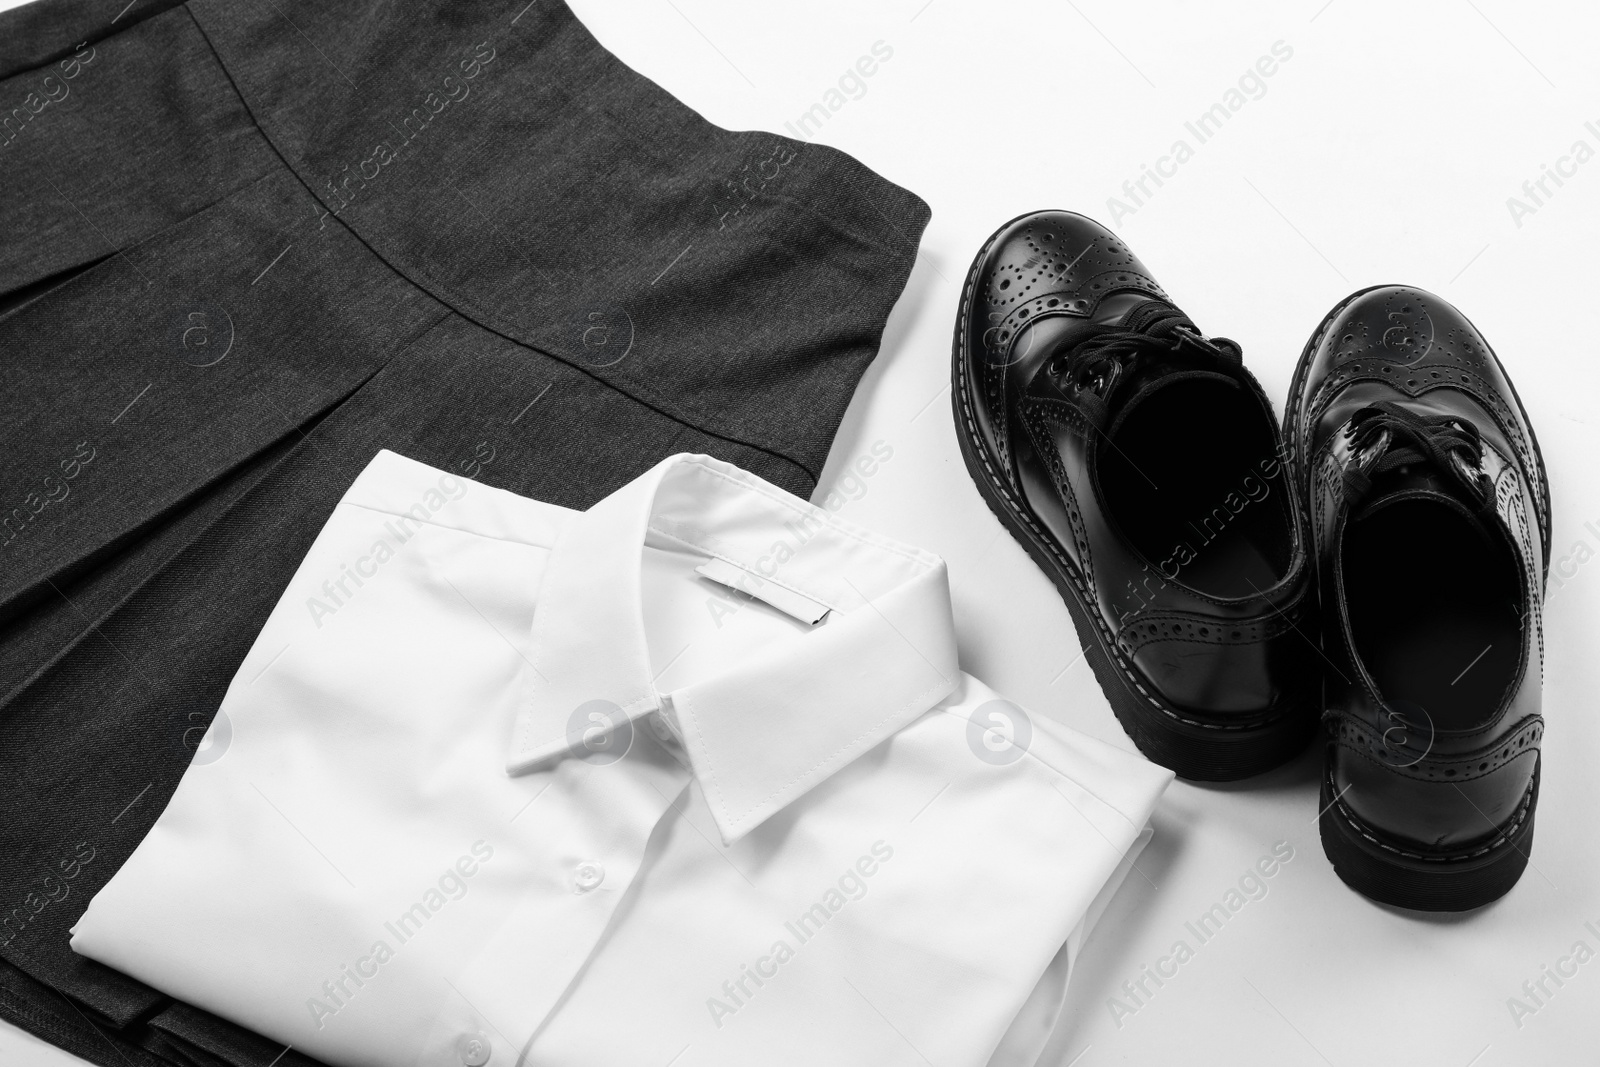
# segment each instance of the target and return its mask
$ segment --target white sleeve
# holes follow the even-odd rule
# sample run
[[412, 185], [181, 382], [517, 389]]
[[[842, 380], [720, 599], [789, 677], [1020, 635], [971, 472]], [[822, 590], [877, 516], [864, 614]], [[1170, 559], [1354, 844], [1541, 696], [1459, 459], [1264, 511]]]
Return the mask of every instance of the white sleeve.
[[[1046, 1054], [1064, 1009], [1071, 970], [1079, 952], [1154, 833], [1153, 827], [1146, 825], [1091, 905], [1078, 926], [1062, 945], [1007, 1031], [990, 1060], [988, 1067], [1047, 1067]], [[1050, 1049], [1052, 1054], [1065, 1054], [1066, 1049]]]

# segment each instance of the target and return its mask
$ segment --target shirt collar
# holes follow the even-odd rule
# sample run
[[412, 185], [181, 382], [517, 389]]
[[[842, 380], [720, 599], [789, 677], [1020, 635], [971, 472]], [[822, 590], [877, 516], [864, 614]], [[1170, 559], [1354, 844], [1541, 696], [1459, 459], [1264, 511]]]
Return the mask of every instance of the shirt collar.
[[[857, 528], [730, 464], [702, 455], [679, 454], [668, 459], [573, 519], [552, 546], [530, 633], [528, 691], [519, 711], [508, 761], [509, 774], [524, 773], [583, 749], [587, 707], [608, 707], [632, 723], [659, 710], [679, 737], [725, 841], [729, 844], [937, 704], [958, 682], [958, 668], [945, 564], [938, 557]], [[776, 643], [717, 674], [662, 694], [654, 686], [641, 603], [641, 560], [646, 537], [652, 531], [748, 577], [747, 590], [776, 585], [779, 601], [814, 603], [828, 608], [825, 620], [791, 641]]]

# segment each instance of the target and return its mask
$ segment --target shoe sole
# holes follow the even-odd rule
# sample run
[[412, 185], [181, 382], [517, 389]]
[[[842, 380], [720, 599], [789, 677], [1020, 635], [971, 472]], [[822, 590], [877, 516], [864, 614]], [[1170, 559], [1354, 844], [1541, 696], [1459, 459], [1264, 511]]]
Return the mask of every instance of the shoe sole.
[[[1526, 868], [1531, 848], [1540, 770], [1538, 765], [1517, 816], [1488, 844], [1450, 853], [1425, 853], [1367, 826], [1335, 797], [1329, 773], [1322, 774], [1320, 832], [1324, 851], [1341, 880], [1356, 891], [1380, 903], [1422, 911], [1465, 911], [1488, 904], [1508, 892]], [[1549, 546], [1549, 488], [1542, 453], [1520, 397], [1492, 347], [1485, 345], [1508, 384], [1529, 435], [1544, 507], [1540, 522], [1547, 573]], [[1389, 285], [1370, 286], [1347, 296], [1329, 311], [1307, 342], [1293, 376], [1289, 398], [1298, 401], [1314, 352], [1331, 323], [1354, 299]], [[1297, 482], [1296, 495], [1309, 484], [1299, 433], [1299, 403], [1285, 404], [1283, 437], [1294, 446], [1290, 465]]]
[[1085, 578], [998, 473], [998, 461], [978, 431], [965, 371], [972, 355], [965, 340], [979, 269], [998, 236], [1030, 212], [1006, 223], [994, 232], [975, 257], [962, 291], [952, 347], [952, 399], [960, 451], [970, 475], [989, 508], [1054, 583], [1070, 613], [1083, 653], [1119, 722], [1143, 754], [1183, 778], [1198, 781], [1234, 781], [1271, 770], [1303, 751], [1316, 732], [1317, 717], [1311, 709], [1289, 707], [1247, 722], [1209, 722], [1167, 703], [1150, 690], [1116, 647], [1115, 638], [1105, 626]]
[[1421, 852], [1414, 845], [1403, 846], [1362, 823], [1334, 793], [1330, 774], [1322, 775], [1319, 827], [1324, 852], [1342, 882], [1371, 900], [1390, 905], [1429, 912], [1460, 912], [1478, 908], [1502, 897], [1516, 884], [1530, 860], [1541, 767], [1536, 763], [1533, 778], [1515, 817], [1492, 838], [1472, 847], [1452, 852]]

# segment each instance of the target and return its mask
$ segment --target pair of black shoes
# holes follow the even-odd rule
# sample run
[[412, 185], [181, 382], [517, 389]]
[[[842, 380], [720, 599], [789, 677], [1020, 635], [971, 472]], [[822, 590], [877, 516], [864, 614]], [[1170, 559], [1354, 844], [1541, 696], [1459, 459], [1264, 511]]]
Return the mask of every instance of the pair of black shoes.
[[979, 252], [964, 288], [954, 337], [953, 395], [958, 437], [969, 470], [993, 510], [1061, 589], [1095, 673], [1121, 723], [1146, 756], [1193, 780], [1236, 780], [1271, 769], [1300, 753], [1322, 725], [1327, 748], [1319, 820], [1325, 850], [1343, 881], [1375, 900], [1414, 909], [1464, 911], [1504, 895], [1527, 865], [1539, 779], [1542, 602], [1551, 522], [1548, 484], [1531, 425], [1495, 354], [1468, 320], [1444, 300], [1412, 287], [1376, 286], [1345, 298], [1316, 328], [1297, 367], [1280, 433], [1268, 400], [1231, 340], [1204, 337], [1117, 236], [1078, 214], [1040, 211], [1009, 222]]

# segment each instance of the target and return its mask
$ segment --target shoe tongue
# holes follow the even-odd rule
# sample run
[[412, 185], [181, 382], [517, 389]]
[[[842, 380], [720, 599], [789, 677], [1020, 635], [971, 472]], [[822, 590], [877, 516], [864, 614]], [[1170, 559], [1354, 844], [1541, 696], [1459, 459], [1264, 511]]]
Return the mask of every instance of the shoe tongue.
[[[1145, 297], [1141, 299], [1131, 299], [1113, 304], [1114, 298], [1109, 298], [1102, 306], [1111, 312], [1106, 318], [1096, 318], [1097, 323], [1147, 333], [1154, 337], [1170, 338], [1179, 327], [1198, 332], [1191, 320], [1180, 310], [1166, 301]], [[1134, 298], [1136, 294], [1125, 294], [1128, 298]]]
[[1418, 461], [1375, 475], [1365, 498], [1352, 518], [1352, 522], [1359, 522], [1392, 505], [1406, 501], [1427, 500], [1444, 505], [1464, 516], [1481, 529], [1487, 530], [1486, 519], [1477, 501], [1470, 496], [1460, 481], [1426, 461]]
[[[1196, 362], [1192, 353], [1174, 353], [1171, 357], [1140, 360], [1132, 374], [1119, 386], [1113, 406], [1115, 413], [1107, 432], [1112, 433], [1131, 412], [1156, 391], [1185, 381], [1202, 379], [1223, 382], [1238, 388], [1243, 387], [1236, 376], [1227, 373], [1207, 361]], [[1104, 324], [1137, 331], [1164, 340], [1174, 339], [1182, 331], [1199, 332], [1190, 319], [1176, 307], [1161, 300], [1147, 299], [1130, 306], [1115, 320]]]

